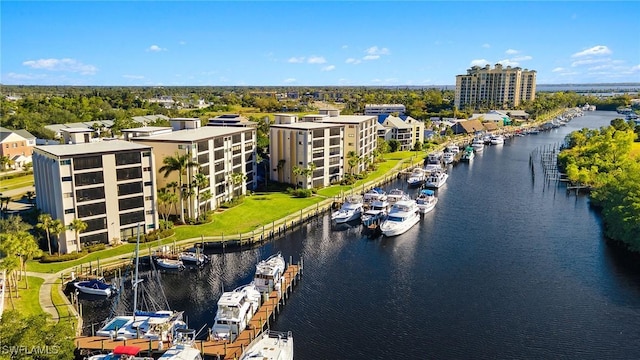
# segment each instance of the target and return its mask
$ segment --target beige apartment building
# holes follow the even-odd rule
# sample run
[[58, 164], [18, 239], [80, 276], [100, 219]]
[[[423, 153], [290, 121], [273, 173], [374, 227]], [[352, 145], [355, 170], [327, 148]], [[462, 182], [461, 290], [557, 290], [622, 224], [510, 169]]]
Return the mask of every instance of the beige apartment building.
[[[72, 132], [63, 132], [65, 144], [55, 145], [35, 146], [33, 156], [33, 165], [36, 194], [36, 205], [44, 213], [49, 213], [53, 219], [59, 219], [65, 227], [65, 231], [58, 235], [58, 252], [63, 254], [81, 250], [84, 245], [99, 243], [116, 243], [136, 235], [139, 223], [141, 232], [145, 233], [157, 228], [158, 218], [156, 207], [155, 165], [152, 150], [149, 146], [118, 140], [84, 143], [85, 133], [89, 134], [93, 131], [86, 128], [84, 133], [77, 129]], [[80, 244], [76, 243], [76, 233], [67, 228], [75, 218], [85, 221], [87, 228], [79, 234]]]
[[[157, 162], [155, 170], [158, 189], [165, 187], [172, 182], [179, 182], [177, 170], [166, 177], [159, 171], [165, 158], [187, 154], [190, 160], [200, 166], [187, 168], [181, 182], [186, 185], [193, 184], [197, 173], [205, 174], [209, 185], [202, 187], [191, 186], [194, 195], [185, 197], [184, 218], [196, 218], [204, 212], [215, 209], [232, 198], [245, 194], [248, 189], [256, 189], [256, 144], [257, 138], [256, 129], [252, 127], [200, 126], [200, 120], [196, 118], [171, 118], [172, 129], [162, 127], [129, 129], [125, 131], [125, 138], [135, 143], [151, 147]], [[175, 210], [179, 213], [180, 206]]]
[[307, 115], [303, 117], [302, 121], [312, 121], [335, 124], [341, 124], [345, 126], [344, 135], [344, 146], [343, 150], [345, 163], [348, 162], [351, 152], [360, 160], [358, 164], [354, 169], [345, 169], [350, 173], [359, 173], [365, 170], [368, 164], [373, 161], [374, 156], [374, 152], [377, 147], [377, 116], [371, 115], [340, 115], [339, 110], [329, 109], [321, 109], [318, 115]]
[[470, 108], [475, 109], [513, 109], [523, 102], [535, 100], [536, 84], [536, 71], [509, 66], [505, 67], [497, 63], [492, 70], [488, 64], [484, 67], [474, 66], [467, 70], [467, 75], [456, 75], [456, 81], [455, 98], [454, 102], [455, 108], [460, 109]]
[[[328, 186], [333, 181], [342, 179], [344, 166], [343, 153], [344, 125], [318, 122], [299, 122], [297, 115], [283, 114], [276, 114], [274, 123], [270, 127], [270, 170], [268, 176], [274, 181], [293, 184], [304, 189]], [[308, 171], [307, 174], [297, 174], [293, 172], [295, 167]]]

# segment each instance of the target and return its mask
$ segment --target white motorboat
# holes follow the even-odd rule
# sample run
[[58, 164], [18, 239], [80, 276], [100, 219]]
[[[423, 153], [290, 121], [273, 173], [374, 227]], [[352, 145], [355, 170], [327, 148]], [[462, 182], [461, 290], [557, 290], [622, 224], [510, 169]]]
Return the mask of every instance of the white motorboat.
[[203, 358], [199, 350], [194, 345], [196, 332], [192, 329], [179, 329], [176, 333], [172, 346], [164, 352], [164, 354], [157, 360], [202, 360]]
[[339, 210], [332, 213], [331, 219], [336, 223], [345, 223], [351, 221], [360, 219], [361, 216], [364, 210], [362, 197], [358, 196], [349, 196]]
[[203, 265], [208, 262], [209, 262], [209, 258], [204, 254], [199, 251], [187, 251], [181, 252], [178, 256], [178, 260], [182, 261], [183, 265], [192, 265], [199, 266]]
[[418, 187], [424, 184], [426, 177], [426, 173], [424, 169], [420, 167], [415, 167], [407, 180], [407, 182], [408, 186], [413, 187]]
[[149, 317], [147, 321], [148, 329], [141, 338], [152, 340], [171, 341], [171, 339], [175, 337], [177, 330], [187, 328], [186, 324], [183, 320], [182, 312], [161, 311], [153, 314], [149, 314]]
[[379, 201], [374, 201], [369, 209], [365, 211], [361, 217], [362, 222], [366, 227], [372, 224], [381, 222], [386, 216], [388, 212], [389, 206], [389, 202], [385, 200], [383, 201], [377, 200]]
[[156, 258], [156, 263], [158, 267], [167, 270], [177, 270], [179, 271], [184, 269], [185, 267], [181, 260], [177, 259], [163, 258]]
[[380, 188], [374, 188], [366, 192], [363, 196], [363, 203], [366, 204], [370, 204], [374, 201], [383, 201], [387, 199], [387, 196], [386, 191]]
[[429, 188], [439, 188], [445, 184], [449, 176], [444, 170], [438, 170], [430, 173], [430, 174], [426, 181], [425, 186]]
[[395, 204], [398, 201], [403, 199], [407, 197], [406, 193], [402, 190], [397, 188], [389, 191], [388, 195], [387, 200], [391, 205]]
[[455, 155], [457, 155], [452, 152], [445, 152], [443, 156], [443, 163], [445, 164], [449, 164], [453, 163], [455, 159]]
[[78, 281], [73, 283], [74, 287], [79, 291], [86, 294], [102, 296], [110, 296], [116, 290], [112, 285], [107, 283], [101, 279], [94, 279], [86, 281]]
[[425, 171], [428, 175], [429, 174], [435, 171], [443, 170], [443, 168], [441, 164], [439, 163], [437, 164], [427, 164], [425, 167]]
[[273, 255], [267, 259], [259, 262], [256, 266], [256, 271], [254, 277], [253, 283], [261, 293], [266, 292], [270, 292], [278, 288], [281, 284], [286, 265], [285, 261], [281, 253]]
[[416, 203], [418, 207], [420, 213], [424, 214], [429, 212], [433, 210], [439, 199], [435, 196], [435, 192], [433, 190], [425, 189], [420, 192], [420, 193], [416, 199]]
[[461, 157], [461, 161], [469, 162], [470, 161], [475, 157], [475, 153], [472, 147], [466, 147]]
[[479, 152], [483, 151], [484, 147], [484, 141], [480, 138], [475, 138], [472, 143], [471, 146], [475, 152]]
[[240, 360], [293, 360], [293, 337], [291, 332], [286, 333], [266, 330], [250, 343], [241, 355]]
[[497, 145], [504, 144], [505, 139], [504, 136], [500, 135], [495, 135], [493, 136], [492, 136], [490, 141], [492, 145]]
[[247, 321], [251, 320], [252, 316], [257, 312], [261, 305], [262, 301], [262, 296], [257, 286], [252, 282], [252, 283], [245, 285], [239, 287], [234, 290], [234, 292], [239, 292], [243, 294], [248, 302], [250, 303], [251, 307], [250, 315]]
[[388, 236], [388, 237], [403, 234], [416, 224], [417, 224], [420, 219], [420, 215], [418, 213], [419, 209], [415, 200], [400, 200], [393, 205], [385, 221], [380, 225], [380, 229], [383, 235]]
[[234, 341], [241, 332], [246, 329], [253, 314], [251, 311], [253, 308], [251, 303], [243, 292], [239, 291], [223, 292], [217, 303], [217, 309], [211, 333], [215, 340], [223, 340]]
[[437, 152], [430, 153], [427, 158], [427, 163], [432, 164], [438, 164], [441, 162], [443, 154], [443, 151], [435, 151]]
[[455, 144], [452, 144], [446, 147], [445, 155], [447, 153], [453, 153], [454, 155], [460, 152], [460, 150], [459, 146]]

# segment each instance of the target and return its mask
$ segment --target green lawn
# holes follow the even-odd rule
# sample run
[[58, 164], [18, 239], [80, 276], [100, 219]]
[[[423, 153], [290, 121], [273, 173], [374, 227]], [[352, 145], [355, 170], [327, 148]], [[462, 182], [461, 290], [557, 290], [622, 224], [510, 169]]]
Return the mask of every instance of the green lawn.
[[23, 187], [34, 186], [34, 179], [33, 174], [27, 175], [18, 177], [10, 179], [6, 179], [0, 180], [0, 192], [10, 190], [17, 189]]
[[[22, 314], [27, 316], [34, 315], [45, 314], [39, 303], [39, 289], [44, 281], [42, 278], [34, 277], [27, 277], [29, 286], [29, 289], [26, 289], [26, 285], [23, 277], [23, 280], [19, 282], [19, 298], [8, 299], [9, 292], [6, 288], [5, 309], [14, 309], [19, 310]], [[12, 293], [15, 297], [15, 292]]]
[[54, 284], [51, 289], [51, 298], [54, 305], [58, 313], [60, 319], [70, 318], [73, 321], [75, 321], [75, 317], [70, 311], [68, 307], [66, 299], [62, 297], [64, 296], [58, 290], [62, 282], [59, 278]]
[[318, 196], [307, 198], [294, 198], [287, 194], [283, 193], [255, 193], [254, 195], [245, 197], [243, 203], [235, 207], [215, 214], [211, 223], [195, 226], [180, 226], [176, 228], [176, 239], [198, 238], [201, 236], [219, 236], [227, 234], [232, 235], [250, 232], [254, 230], [260, 230], [263, 225], [271, 224], [272, 222], [283, 218], [290, 214], [294, 214], [300, 210], [320, 202], [325, 198]]

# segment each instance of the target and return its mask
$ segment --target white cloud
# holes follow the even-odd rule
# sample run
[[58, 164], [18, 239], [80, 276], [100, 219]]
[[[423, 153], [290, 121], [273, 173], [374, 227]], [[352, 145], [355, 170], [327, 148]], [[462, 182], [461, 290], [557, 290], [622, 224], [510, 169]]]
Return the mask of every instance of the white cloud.
[[369, 48], [364, 51], [369, 55], [387, 55], [390, 53], [388, 49], [389, 48], [378, 48], [377, 46], [373, 46]]
[[475, 59], [471, 61], [470, 66], [478, 66], [482, 67], [490, 63], [487, 60], [483, 59]]
[[345, 63], [350, 64], [355, 64], [353, 65], [361, 63], [361, 60], [353, 58], [347, 58], [345, 61]]
[[531, 60], [532, 58], [531, 56], [525, 55], [524, 56], [520, 56], [514, 57], [510, 60], [514, 61], [524, 61]]
[[186, 45], [187, 44], [186, 41], [183, 40], [178, 42], [180, 43], [178, 44], [182, 45]]
[[295, 83], [297, 80], [294, 78], [288, 78], [282, 81], [285, 83]]
[[570, 57], [588, 57], [593, 56], [606, 55], [611, 54], [611, 50], [606, 46], [602, 45], [598, 45], [582, 51], [574, 54]]
[[130, 75], [126, 74], [121, 76], [124, 78], [131, 79], [144, 79], [144, 76], [140, 75]]
[[561, 67], [557, 67], [553, 69], [552, 72], [563, 72], [565, 69]]
[[326, 61], [324, 57], [314, 56], [312, 56], [306, 61], [310, 64], [322, 64], [326, 63]]
[[631, 70], [630, 68], [631, 72], [635, 72], [640, 71], [640, 64], [636, 65], [632, 67], [631, 66]]
[[485, 44], [482, 44], [482, 48], [490, 48], [491, 46], [491, 45], [487, 43], [483, 43]]
[[336, 68], [335, 67], [334, 65], [328, 65], [330, 66], [326, 66], [321, 69], [323, 71], [332, 71]]
[[363, 57], [363, 60], [376, 60], [380, 58], [380, 55], [367, 55]]
[[504, 66], [518, 67], [519, 63], [510, 59], [504, 59], [499, 61], [498, 62], [498, 63]]
[[341, 48], [343, 49], [347, 49], [348, 47], [348, 45], [342, 45]]
[[30, 60], [22, 62], [23, 65], [36, 69], [43, 69], [53, 71], [59, 71], [79, 73], [83, 75], [92, 75], [97, 72], [97, 68], [92, 65], [84, 64], [74, 59], [67, 58], [59, 59], [52, 58], [48, 59]]
[[47, 76], [44, 74], [30, 74], [32, 73], [27, 74], [23, 74], [11, 72], [7, 74], [7, 78], [17, 80], [32, 80], [45, 78]]
[[160, 46], [153, 44], [155, 45], [151, 45], [147, 50], [149, 52], [156, 52], [167, 51], [167, 49], [165, 48], [161, 48]]
[[306, 60], [305, 59], [304, 57], [292, 57], [287, 60], [287, 62], [292, 63], [302, 63]]
[[519, 51], [517, 51], [519, 50], [509, 49], [505, 51], [505, 54], [510, 55], [514, 55], [519, 53]]
[[610, 62], [610, 58], [602, 58], [600, 59], [588, 59], [575, 61], [570, 65], [574, 67], [585, 65], [589, 65], [601, 63]]

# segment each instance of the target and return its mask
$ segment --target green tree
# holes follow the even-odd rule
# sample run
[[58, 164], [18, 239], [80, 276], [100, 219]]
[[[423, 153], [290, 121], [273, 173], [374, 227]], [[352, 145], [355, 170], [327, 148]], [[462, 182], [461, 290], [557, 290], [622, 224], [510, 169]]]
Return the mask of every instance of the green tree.
[[241, 185], [246, 179], [246, 175], [241, 172], [234, 172], [230, 174], [230, 180], [232, 187], [232, 192], [236, 195], [240, 195], [241, 190], [236, 190], [240, 184]]
[[198, 208], [198, 216], [200, 216], [201, 210], [201, 206], [200, 206], [202, 198], [201, 196], [201, 192], [206, 188], [209, 186], [209, 181], [208, 177], [204, 174], [199, 172], [200, 173], [195, 174], [193, 182], [193, 185], [196, 189], [196, 193]]
[[45, 231], [47, 242], [49, 256], [53, 253], [52, 252], [50, 235], [50, 231], [53, 220], [50, 214], [45, 213], [38, 216], [38, 223], [36, 227], [44, 231]]
[[44, 350], [37, 353], [28, 351], [18, 351], [11, 354], [11, 359], [22, 360], [32, 359], [43, 360], [73, 360], [75, 348], [74, 343], [74, 333], [70, 322], [65, 321], [51, 322], [47, 317], [40, 314], [32, 315], [24, 315], [17, 311], [13, 310], [9, 310], [4, 313], [0, 323], [0, 337], [2, 340], [2, 346], [8, 348], [40, 349]]
[[349, 151], [347, 155], [347, 162], [349, 166], [350, 174], [354, 175], [358, 169], [358, 167], [362, 160], [360, 156], [359, 157], [355, 151]]
[[76, 251], [79, 253], [81, 249], [79, 235], [82, 232], [86, 230], [87, 226], [86, 222], [82, 221], [81, 219], [75, 218], [74, 218], [68, 226], [68, 229], [74, 231], [76, 243]]
[[169, 215], [175, 206], [178, 202], [178, 196], [175, 191], [170, 191], [168, 187], [163, 187], [158, 190], [158, 204], [160, 211], [163, 220], [168, 221]]
[[163, 159], [163, 166], [159, 168], [159, 172], [164, 173], [164, 177], [166, 178], [174, 172], [178, 172], [178, 186], [180, 190], [179, 194], [180, 210], [180, 214], [179, 216], [180, 222], [184, 224], [184, 198], [183, 193], [184, 181], [183, 176], [185, 176], [188, 169], [200, 167], [198, 163], [191, 160], [191, 157], [189, 153], [182, 155], [176, 152], [175, 156], [168, 156]]
[[400, 147], [400, 143], [399, 141], [395, 139], [388, 140], [389, 152], [397, 152]]

